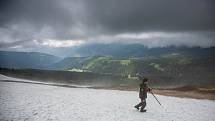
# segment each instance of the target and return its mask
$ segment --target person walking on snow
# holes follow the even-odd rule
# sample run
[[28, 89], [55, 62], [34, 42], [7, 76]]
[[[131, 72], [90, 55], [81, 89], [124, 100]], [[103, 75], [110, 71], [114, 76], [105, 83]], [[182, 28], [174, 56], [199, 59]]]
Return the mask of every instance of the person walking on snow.
[[149, 79], [145, 78], [142, 80], [142, 84], [141, 82], [139, 92], [139, 97], [141, 100], [141, 102], [135, 106], [134, 107], [139, 110], [140, 108], [140, 112], [144, 112], [147, 110], [144, 109], [146, 105], [147, 92], [150, 92], [151, 90], [148, 86], [148, 80]]

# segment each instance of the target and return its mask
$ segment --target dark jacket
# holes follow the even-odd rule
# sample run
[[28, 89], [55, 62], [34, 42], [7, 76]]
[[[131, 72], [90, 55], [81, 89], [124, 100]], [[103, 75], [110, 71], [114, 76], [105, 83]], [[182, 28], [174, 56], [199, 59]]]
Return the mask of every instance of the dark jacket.
[[148, 83], [144, 83], [140, 84], [139, 97], [139, 98], [144, 99], [148, 98], [147, 97], [147, 92], [151, 90], [150, 89], [147, 84]]

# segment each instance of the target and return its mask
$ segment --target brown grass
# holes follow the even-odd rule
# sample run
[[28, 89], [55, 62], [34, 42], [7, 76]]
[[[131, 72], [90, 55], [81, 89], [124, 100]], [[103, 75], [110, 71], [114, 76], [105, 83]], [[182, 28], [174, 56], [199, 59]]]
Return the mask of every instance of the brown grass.
[[[182, 98], [186, 97], [187, 98], [202, 99], [206, 99], [215, 100], [215, 86], [211, 86], [207, 87], [209, 86], [202, 87], [190, 86], [186, 86], [184, 87], [168, 89], [153, 89], [152, 91], [156, 94], [168, 96], [180, 97]], [[95, 89], [102, 89], [117, 90], [134, 91], [138, 91], [138, 87], [121, 86], [113, 86], [111, 87], [95, 87]]]
[[169, 90], [152, 90], [157, 94], [169, 96], [182, 97], [190, 98], [201, 99], [206, 99], [215, 100], [215, 94], [213, 93], [209, 93], [206, 91], [207, 92], [203, 91], [205, 92], [193, 91], [185, 91]]

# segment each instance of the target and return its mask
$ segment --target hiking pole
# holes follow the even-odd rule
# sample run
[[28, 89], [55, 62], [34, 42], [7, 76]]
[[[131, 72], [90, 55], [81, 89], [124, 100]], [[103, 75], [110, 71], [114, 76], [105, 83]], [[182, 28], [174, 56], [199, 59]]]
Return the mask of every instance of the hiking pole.
[[161, 104], [152, 91], [149, 92], [154, 96], [154, 97], [160, 105], [161, 105]]

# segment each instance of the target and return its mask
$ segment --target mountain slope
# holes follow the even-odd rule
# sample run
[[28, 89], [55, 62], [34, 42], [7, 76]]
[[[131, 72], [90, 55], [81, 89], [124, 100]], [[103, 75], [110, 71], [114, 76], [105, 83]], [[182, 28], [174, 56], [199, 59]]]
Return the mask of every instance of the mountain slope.
[[[100, 48], [96, 51], [105, 55], [98, 56], [75, 57], [71, 57], [65, 58], [61, 60], [57, 57], [45, 54], [39, 53], [31, 53], [9, 52], [0, 53], [0, 67], [15, 68], [30, 68], [45, 69], [64, 70], [68, 71], [89, 72], [118, 75], [125, 77], [128, 77], [128, 80], [137, 79], [136, 73], [140, 73], [145, 76], [153, 80], [155, 84], [162, 85], [166, 85], [167, 83], [170, 85], [176, 85], [181, 84], [181, 86], [189, 84], [193, 85], [198, 84], [214, 84], [215, 74], [214, 70], [215, 66], [215, 58], [214, 47], [210, 48], [199, 48], [177, 47], [155, 48], [152, 49], [146, 48], [141, 45], [115, 45], [111, 50], [111, 46], [106, 46], [106, 48]], [[107, 56], [110, 51], [113, 55]], [[96, 50], [96, 46], [95, 48], [88, 52]], [[107, 54], [106, 56], [104, 52]]]
[[[139, 73], [153, 80], [155, 80], [154, 83], [164, 85], [175, 85], [182, 84], [180, 85], [195, 84], [214, 84], [215, 74], [213, 70], [215, 67], [215, 57], [198, 57], [186, 56], [179, 54], [174, 53], [170, 54], [167, 54], [159, 56], [151, 57], [146, 57], [148, 56], [143, 57], [127, 58], [116, 58], [109, 56], [98, 56], [82, 58], [71, 58], [63, 59], [68, 61], [73, 63], [72, 64], [64, 65], [65, 68], [62, 67], [61, 69], [66, 70], [75, 70], [73, 69], [87, 71], [97, 73], [114, 74], [133, 78], [134, 76], [136, 79], [136, 73]], [[63, 60], [63, 62], [58, 62], [65, 64]]]
[[52, 55], [42, 53], [34, 52], [14, 52], [4, 51], [0, 51], [0, 67], [11, 68], [40, 68], [40, 69], [44, 68], [48, 68], [48, 66], [60, 60], [60, 58]]

